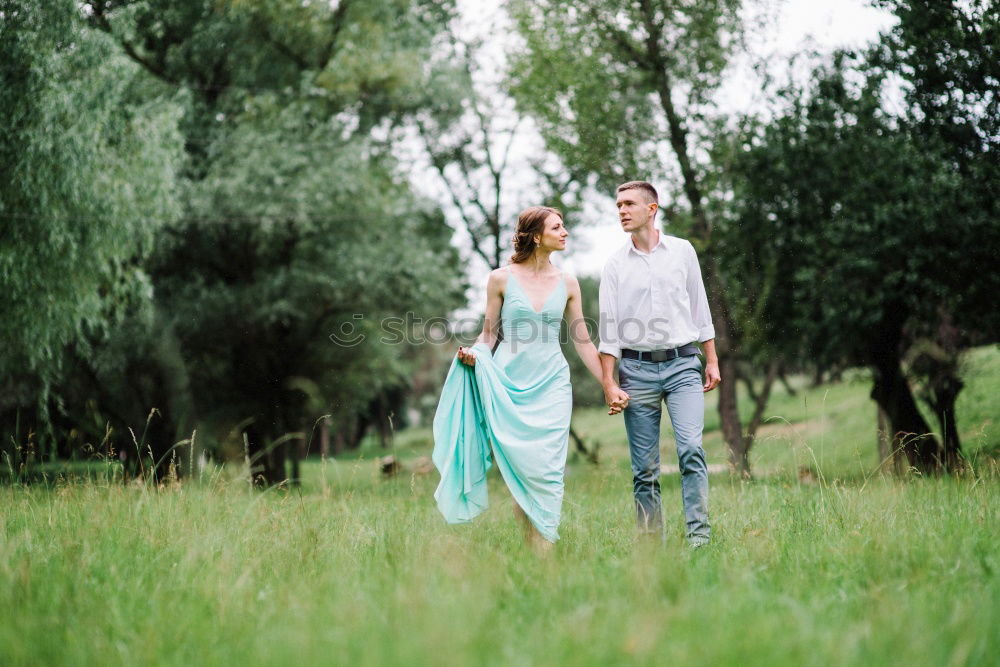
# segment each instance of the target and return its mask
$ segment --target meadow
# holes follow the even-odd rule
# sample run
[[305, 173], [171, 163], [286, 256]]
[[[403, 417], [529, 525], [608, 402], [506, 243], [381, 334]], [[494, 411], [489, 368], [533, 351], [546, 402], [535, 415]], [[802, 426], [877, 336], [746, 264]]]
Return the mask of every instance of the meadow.
[[[511, 516], [508, 496], [497, 477], [491, 478], [491, 510], [469, 526], [446, 526], [432, 505], [437, 473], [420, 474], [414, 464], [430, 450], [427, 429], [407, 429], [394, 440], [404, 471], [390, 479], [380, 474], [376, 458], [386, 452], [369, 446], [348, 458], [309, 461], [301, 487], [253, 491], [239, 466], [206, 467], [197, 478], [170, 484], [121, 483], [113, 466], [85, 480], [62, 474], [45, 484], [0, 487], [0, 665], [432, 664], [436, 665], [661, 664], [829, 665], [868, 664], [951, 665], [994, 664], [1000, 652], [1000, 474], [996, 460], [1000, 431], [993, 418], [1000, 381], [1000, 353], [984, 348], [971, 356], [960, 412], [970, 471], [958, 477], [891, 476], [877, 465], [874, 411], [863, 372], [831, 385], [776, 393], [752, 456], [754, 481], [711, 476], [712, 545], [692, 551], [683, 544], [678, 476], [670, 473], [672, 444], [665, 419], [663, 494], [668, 527], [665, 544], [639, 539], [633, 527], [626, 444], [621, 422], [594, 409], [577, 412], [577, 428], [600, 445], [598, 466], [573, 457], [568, 469], [561, 542], [547, 557], [526, 548]], [[710, 407], [706, 446], [711, 463], [723, 463], [725, 456]]]

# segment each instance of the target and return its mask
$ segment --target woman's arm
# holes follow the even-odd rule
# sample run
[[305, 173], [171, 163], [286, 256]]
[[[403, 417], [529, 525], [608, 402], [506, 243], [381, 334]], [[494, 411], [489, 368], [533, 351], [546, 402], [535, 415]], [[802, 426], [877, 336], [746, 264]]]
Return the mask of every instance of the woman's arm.
[[582, 299], [580, 287], [576, 278], [568, 276], [566, 280], [569, 297], [567, 302], [568, 328], [576, 350], [582, 361], [604, 390], [606, 403], [609, 407], [609, 414], [616, 414], [622, 411], [628, 405], [629, 395], [614, 383], [610, 385], [605, 384], [604, 379], [605, 375], [600, 356], [590, 337], [582, 311]]
[[[475, 343], [485, 343], [491, 350], [496, 345], [500, 322], [500, 311], [502, 306], [506, 281], [506, 273], [499, 268], [490, 273], [487, 284], [487, 300], [483, 328]], [[459, 347], [458, 358], [464, 363], [471, 366], [475, 364], [475, 355], [467, 348]]]

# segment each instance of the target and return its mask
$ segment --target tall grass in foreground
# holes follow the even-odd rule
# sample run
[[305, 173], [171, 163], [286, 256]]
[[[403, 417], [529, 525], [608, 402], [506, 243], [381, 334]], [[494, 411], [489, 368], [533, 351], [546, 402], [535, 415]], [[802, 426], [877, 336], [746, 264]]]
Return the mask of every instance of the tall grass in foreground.
[[432, 505], [436, 475], [380, 479], [373, 462], [327, 462], [309, 469], [309, 484], [301, 491], [252, 492], [240, 477], [207, 476], [204, 482], [164, 488], [100, 482], [0, 488], [0, 664], [132, 665], [137, 664], [596, 664], [991, 664], [1000, 652], [1000, 564], [997, 535], [1000, 489], [995, 469], [981, 477], [800, 484], [794, 476], [775, 475], [750, 484], [712, 477], [714, 543], [708, 548], [690, 552], [681, 537], [678, 479], [663, 478], [668, 534], [665, 546], [639, 541], [632, 527], [629, 472], [623, 462], [569, 468], [561, 541], [552, 557], [542, 559], [523, 547], [500, 480], [490, 482], [494, 507], [471, 526], [445, 526]]
[[[862, 373], [835, 385], [776, 392], [751, 456], [757, 482], [740, 482], [713, 475], [710, 496], [714, 542], [692, 553], [683, 544], [678, 476], [662, 477], [668, 536], [665, 546], [640, 541], [633, 530], [628, 452], [621, 420], [594, 409], [575, 412], [574, 423], [592, 444], [599, 441], [601, 466], [569, 465], [561, 541], [552, 557], [541, 560], [523, 546], [501, 482], [491, 479], [492, 509], [470, 526], [446, 527], [432, 505], [437, 474], [382, 479], [370, 448], [351, 454], [359, 459], [306, 463], [302, 488], [261, 492], [251, 489], [246, 467], [205, 467], [184, 483], [125, 482], [114, 460], [51, 472], [52, 484], [0, 486], [0, 665], [115, 665], [508, 664], [995, 665], [1000, 651], [1000, 475], [997, 462], [1000, 422], [994, 421], [1000, 386], [1000, 352], [992, 347], [973, 351], [958, 411], [970, 472], [958, 478], [889, 478], [879, 469], [869, 382]], [[431, 450], [428, 429], [409, 429], [398, 434], [395, 452], [407, 464]], [[706, 414], [706, 451], [713, 464], [727, 460], [711, 395]], [[664, 419], [662, 448], [666, 467], [676, 466], [668, 420]], [[66, 481], [76, 471], [91, 481]]]

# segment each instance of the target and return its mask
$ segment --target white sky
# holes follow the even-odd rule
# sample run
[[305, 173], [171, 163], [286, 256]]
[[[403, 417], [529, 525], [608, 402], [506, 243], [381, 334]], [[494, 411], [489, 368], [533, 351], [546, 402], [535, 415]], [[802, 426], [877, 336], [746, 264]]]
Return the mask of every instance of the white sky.
[[[752, 67], [753, 63], [764, 63], [774, 80], [785, 81], [791, 71], [797, 78], [807, 75], [810, 68], [809, 59], [800, 59], [792, 72], [790, 58], [804, 52], [831, 53], [835, 48], [861, 46], [872, 41], [896, 21], [892, 14], [872, 7], [864, 0], [757, 0], [748, 3], [753, 20], [748, 37], [750, 52], [736, 61], [730, 69], [717, 96], [719, 110], [736, 114], [763, 109], [766, 101], [761, 90], [761, 77]], [[618, 225], [613, 198], [590, 193], [579, 225], [573, 229], [567, 252], [555, 261], [577, 275], [598, 275], [606, 258], [626, 240]], [[458, 0], [463, 13], [462, 31], [488, 38], [484, 57], [489, 61], [483, 71], [499, 73], [503, 71], [503, 54], [509, 32], [498, 0]], [[531, 183], [518, 184], [517, 161], [517, 149], [512, 158], [512, 175], [508, 179], [507, 214], [513, 217], [522, 206], [532, 204], [522, 196], [534, 189]], [[480, 312], [487, 268], [476, 256], [470, 263], [470, 311]], [[444, 191], [436, 175], [417, 166], [413, 181], [418, 188], [444, 203]], [[541, 142], [529, 123], [519, 142], [521, 156], [526, 155]], [[459, 229], [454, 240], [455, 245], [468, 249], [469, 238]], [[458, 228], [456, 210], [445, 210]], [[670, 188], [654, 183], [663, 192]], [[413, 156], [418, 165], [422, 160]], [[487, 86], [496, 82], [487, 80]]]

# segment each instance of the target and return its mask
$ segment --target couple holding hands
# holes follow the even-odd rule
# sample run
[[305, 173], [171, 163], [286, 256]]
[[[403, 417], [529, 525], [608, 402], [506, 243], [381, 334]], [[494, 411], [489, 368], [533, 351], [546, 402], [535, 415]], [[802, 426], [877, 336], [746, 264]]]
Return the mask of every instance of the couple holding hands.
[[[577, 353], [603, 388], [610, 414], [623, 413], [629, 443], [637, 519], [640, 532], [662, 535], [659, 440], [662, 405], [665, 400], [676, 438], [687, 539], [692, 548], [709, 543], [707, 467], [702, 442], [705, 394], [720, 382], [711, 315], [696, 253], [690, 242], [660, 233], [653, 225], [659, 202], [655, 188], [647, 182], [633, 181], [618, 186], [616, 202], [621, 226], [630, 239], [606, 261], [600, 285], [599, 349], [592, 343], [583, 317], [579, 282], [550, 263], [551, 254], [565, 249], [568, 234], [559, 210], [542, 206], [528, 208], [519, 215], [510, 265], [492, 271], [487, 282], [487, 301], [483, 329], [472, 348], [460, 348], [443, 387], [433, 425], [435, 445], [432, 459], [442, 476], [434, 498], [448, 523], [466, 523], [487, 508], [486, 471], [495, 462], [513, 497], [515, 510], [531, 541], [546, 550], [558, 539], [572, 402], [569, 368], [560, 348], [559, 327], [565, 316]], [[704, 384], [697, 343], [705, 348]]]

